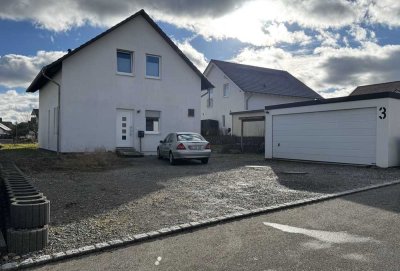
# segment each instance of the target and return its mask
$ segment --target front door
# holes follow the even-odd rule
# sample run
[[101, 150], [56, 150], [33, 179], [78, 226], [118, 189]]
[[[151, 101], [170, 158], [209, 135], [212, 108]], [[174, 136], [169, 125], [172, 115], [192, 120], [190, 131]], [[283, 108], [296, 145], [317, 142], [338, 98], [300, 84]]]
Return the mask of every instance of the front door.
[[117, 109], [116, 131], [116, 143], [117, 147], [133, 147], [133, 110]]

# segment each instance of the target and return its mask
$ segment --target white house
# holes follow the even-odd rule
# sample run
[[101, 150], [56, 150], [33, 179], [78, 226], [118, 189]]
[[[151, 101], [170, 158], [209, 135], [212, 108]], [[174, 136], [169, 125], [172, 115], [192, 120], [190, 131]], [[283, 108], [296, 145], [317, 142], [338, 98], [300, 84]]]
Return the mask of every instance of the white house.
[[[215, 87], [214, 89], [206, 90], [202, 92], [201, 109], [201, 119], [210, 119], [219, 121], [219, 128], [225, 131], [229, 128], [234, 130], [232, 117], [230, 113], [234, 112], [261, 110], [267, 105], [271, 105], [318, 99], [322, 99], [322, 97], [310, 88], [286, 71], [239, 64], [216, 60], [211, 60], [209, 64], [203, 73], [206, 77]], [[264, 130], [263, 124], [259, 127]], [[255, 131], [260, 130], [255, 127]]]
[[[101, 150], [112, 151], [119, 147], [132, 147], [147, 154], [154, 153], [159, 141], [169, 133], [175, 131], [187, 131], [200, 132], [200, 91], [214, 87], [143, 10], [135, 14], [67, 54], [51, 64], [44, 67], [28, 88], [27, 92], [39, 91], [39, 148], [63, 152], [81, 152]], [[144, 131], [144, 138], [139, 138], [139, 131]]]
[[400, 94], [395, 92], [383, 92], [320, 100], [292, 103], [265, 107], [265, 158], [273, 158], [303, 160], [370, 165], [376, 165], [380, 167], [390, 167], [400, 165], [400, 124], [398, 116], [400, 115]]

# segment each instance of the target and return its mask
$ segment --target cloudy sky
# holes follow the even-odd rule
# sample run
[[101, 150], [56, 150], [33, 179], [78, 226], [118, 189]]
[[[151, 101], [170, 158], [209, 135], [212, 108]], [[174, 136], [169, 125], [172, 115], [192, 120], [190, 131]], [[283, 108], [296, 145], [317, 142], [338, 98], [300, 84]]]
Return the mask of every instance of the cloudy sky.
[[33, 107], [38, 107], [38, 94], [26, 94], [25, 90], [41, 67], [61, 57], [69, 48], [73, 49], [127, 17], [143, 8], [177, 44], [202, 72], [211, 58], [287, 70], [325, 97], [345, 96], [358, 85], [400, 80], [400, 1], [396, 0], [211, 0], [121, 0], [117, 1], [101, 0], [65, 0], [61, 1], [39, 0], [1, 0], [0, 20], [0, 117], [6, 120], [24, 120]]

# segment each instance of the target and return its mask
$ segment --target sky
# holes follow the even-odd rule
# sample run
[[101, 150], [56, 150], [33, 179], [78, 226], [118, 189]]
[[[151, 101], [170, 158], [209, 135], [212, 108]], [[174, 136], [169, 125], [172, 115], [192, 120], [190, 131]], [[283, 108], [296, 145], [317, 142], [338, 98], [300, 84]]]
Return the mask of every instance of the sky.
[[38, 107], [38, 94], [25, 93], [26, 89], [42, 67], [54, 61], [66, 53], [67, 49], [73, 49], [143, 8], [202, 72], [211, 59], [216, 59], [277, 69], [286, 70], [326, 98], [348, 95], [356, 86], [377, 83], [400, 80], [400, 1], [396, 0], [210, 0], [121, 0], [117, 1], [101, 0], [65, 0], [61, 1], [39, 0], [0, 0], [0, 118], [11, 121], [23, 121], [28, 118], [32, 109]]

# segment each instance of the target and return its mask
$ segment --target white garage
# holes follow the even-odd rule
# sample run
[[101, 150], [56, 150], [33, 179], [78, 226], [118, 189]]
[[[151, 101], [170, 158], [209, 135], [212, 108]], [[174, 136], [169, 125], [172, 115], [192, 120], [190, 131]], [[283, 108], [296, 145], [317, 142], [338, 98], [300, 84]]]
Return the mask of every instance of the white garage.
[[265, 107], [266, 112], [265, 125], [265, 158], [271, 158], [303, 160], [370, 165], [376, 165], [382, 167], [399, 166], [400, 158], [400, 95], [396, 93], [380, 93], [322, 100], [285, 104]]

